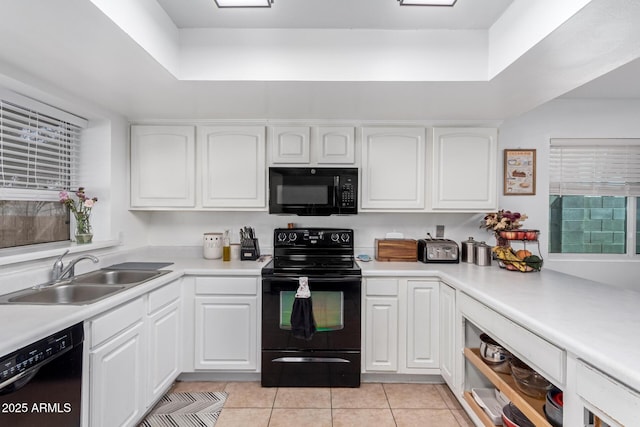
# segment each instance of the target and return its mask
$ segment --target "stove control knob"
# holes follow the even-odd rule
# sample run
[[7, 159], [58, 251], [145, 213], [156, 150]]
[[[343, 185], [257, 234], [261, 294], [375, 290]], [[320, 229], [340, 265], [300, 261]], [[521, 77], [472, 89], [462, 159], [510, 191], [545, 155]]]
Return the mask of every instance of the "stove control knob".
[[295, 233], [289, 233], [289, 240], [292, 242], [296, 240], [297, 238], [297, 234]]
[[286, 240], [286, 233], [280, 232], [282, 233], [278, 233], [277, 238], [278, 241], [283, 242]]
[[341, 236], [341, 240], [344, 242], [349, 242], [350, 237], [349, 234], [345, 233], [344, 232]]
[[337, 233], [332, 233], [331, 236], [331, 240], [334, 242], [338, 242], [340, 237], [339, 236]]

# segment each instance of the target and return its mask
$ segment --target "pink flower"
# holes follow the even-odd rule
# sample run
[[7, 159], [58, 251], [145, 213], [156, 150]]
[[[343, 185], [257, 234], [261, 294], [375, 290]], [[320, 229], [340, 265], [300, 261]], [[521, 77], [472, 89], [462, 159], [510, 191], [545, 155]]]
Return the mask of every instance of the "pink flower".
[[84, 206], [88, 208], [92, 208], [93, 207], [95, 202], [94, 201], [93, 199], [86, 199], [84, 202]]
[[67, 191], [60, 191], [59, 194], [60, 203], [61, 202], [65, 203], [64, 202], [69, 199], [69, 195]]

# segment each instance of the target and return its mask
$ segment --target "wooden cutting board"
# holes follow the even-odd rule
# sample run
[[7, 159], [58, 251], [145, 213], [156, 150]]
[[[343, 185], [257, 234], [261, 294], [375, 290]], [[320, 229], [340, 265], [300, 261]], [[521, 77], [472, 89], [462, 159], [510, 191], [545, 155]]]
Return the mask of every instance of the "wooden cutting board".
[[417, 262], [417, 240], [409, 239], [375, 239], [375, 259], [378, 261], [398, 261]]

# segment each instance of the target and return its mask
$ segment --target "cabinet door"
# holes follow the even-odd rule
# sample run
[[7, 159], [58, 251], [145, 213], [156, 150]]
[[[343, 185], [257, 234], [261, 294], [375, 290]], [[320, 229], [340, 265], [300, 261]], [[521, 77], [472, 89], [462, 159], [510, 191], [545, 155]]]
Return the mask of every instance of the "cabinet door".
[[310, 128], [302, 126], [276, 126], [271, 128], [271, 161], [275, 164], [308, 164], [310, 161]]
[[361, 210], [421, 210], [425, 208], [425, 171], [426, 155], [425, 132], [424, 128], [363, 128], [362, 135], [362, 157]]
[[365, 371], [383, 371], [396, 372], [398, 369], [398, 297], [365, 297]]
[[196, 369], [247, 370], [257, 370], [257, 296], [209, 296], [195, 298], [195, 358], [194, 365]]
[[89, 359], [90, 367], [90, 426], [95, 427], [115, 427], [135, 425], [144, 412], [145, 407], [144, 378], [143, 361], [146, 361], [145, 354], [144, 323], [140, 322], [103, 345], [91, 351]]
[[433, 133], [433, 185], [432, 189], [433, 197], [432, 205], [433, 209], [443, 209], [477, 211], [493, 210], [497, 208], [497, 128], [434, 128]]
[[131, 129], [131, 162], [130, 166], [131, 176], [131, 207], [195, 207], [195, 132], [193, 126], [153, 126], [133, 125]]
[[355, 138], [354, 140], [355, 131], [353, 127], [321, 126], [316, 129], [316, 155], [318, 164], [355, 164]]
[[178, 300], [149, 317], [149, 354], [147, 359], [148, 369], [147, 406], [158, 399], [173, 382], [180, 372], [181, 337], [180, 333], [181, 329], [179, 302]]
[[440, 367], [442, 377], [457, 396], [457, 385], [455, 377], [455, 360], [456, 328], [455, 323], [456, 319], [455, 306], [455, 290], [444, 283], [440, 283], [439, 304], [440, 327], [439, 331]]
[[440, 283], [414, 280], [407, 280], [407, 287], [406, 311], [407, 315], [406, 342], [406, 368], [439, 368], [439, 304], [438, 297]]
[[225, 126], [203, 126], [198, 128], [198, 139], [202, 153], [202, 207], [227, 208], [265, 208], [266, 192], [265, 128], [261, 126], [243, 126], [239, 127]]
[[576, 367], [576, 392], [587, 408], [612, 425], [632, 426], [638, 424], [638, 417], [640, 413], [640, 393], [634, 390], [590, 365], [578, 359]]

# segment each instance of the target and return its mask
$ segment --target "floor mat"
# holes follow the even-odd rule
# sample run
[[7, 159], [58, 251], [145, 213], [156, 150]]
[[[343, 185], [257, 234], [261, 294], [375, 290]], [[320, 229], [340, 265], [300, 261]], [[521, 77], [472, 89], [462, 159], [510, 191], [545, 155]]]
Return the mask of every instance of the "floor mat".
[[192, 393], [171, 393], [167, 394], [161, 399], [153, 410], [143, 421], [139, 426], [144, 427], [210, 427], [214, 426], [219, 416], [228, 394], [224, 392], [194, 392]]

